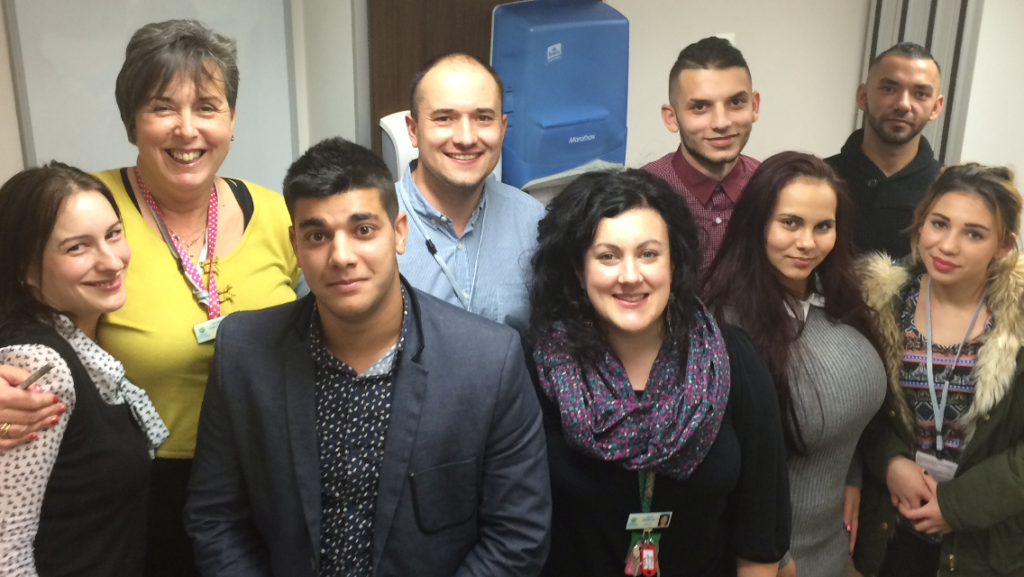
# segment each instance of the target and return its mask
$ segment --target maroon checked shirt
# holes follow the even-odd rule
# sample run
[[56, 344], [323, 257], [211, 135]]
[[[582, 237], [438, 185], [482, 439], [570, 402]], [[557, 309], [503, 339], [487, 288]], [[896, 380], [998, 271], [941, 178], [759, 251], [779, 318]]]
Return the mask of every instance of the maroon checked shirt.
[[721, 183], [714, 181], [693, 167], [678, 150], [644, 166], [644, 170], [663, 179], [685, 199], [698, 228], [701, 256], [699, 274], [702, 279], [720, 247], [734, 207], [747, 183], [760, 162], [748, 156], [740, 155], [737, 164]]

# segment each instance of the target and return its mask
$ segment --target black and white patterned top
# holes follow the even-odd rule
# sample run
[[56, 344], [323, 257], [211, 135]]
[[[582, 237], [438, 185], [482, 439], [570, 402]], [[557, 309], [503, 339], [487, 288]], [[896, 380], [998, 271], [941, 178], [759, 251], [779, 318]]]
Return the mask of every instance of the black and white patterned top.
[[[0, 363], [17, 367], [32, 373], [49, 362], [54, 368], [36, 382], [44, 392], [55, 394], [68, 410], [53, 427], [40, 430], [36, 440], [0, 452], [0, 574], [5, 576], [32, 577], [37, 576], [33, 552], [33, 544], [38, 531], [43, 499], [68, 423], [76, 405], [75, 384], [70, 368], [58, 352], [49, 347], [36, 344], [20, 344], [0, 348]], [[168, 437], [168, 432], [145, 392], [126, 379], [123, 366], [83, 333], [65, 315], [54, 318], [54, 329], [72, 346], [104, 401], [112, 406], [128, 403], [139, 427], [148, 438], [151, 452]]]
[[310, 330], [310, 345], [316, 368], [317, 433], [319, 448], [322, 506], [320, 575], [324, 577], [369, 577], [371, 573], [373, 528], [378, 492], [378, 481], [391, 406], [391, 400], [397, 365], [407, 331], [410, 306], [409, 298], [403, 286], [403, 321], [398, 343], [361, 374], [357, 375], [354, 369], [337, 359], [324, 345], [318, 309], [314, 308]]

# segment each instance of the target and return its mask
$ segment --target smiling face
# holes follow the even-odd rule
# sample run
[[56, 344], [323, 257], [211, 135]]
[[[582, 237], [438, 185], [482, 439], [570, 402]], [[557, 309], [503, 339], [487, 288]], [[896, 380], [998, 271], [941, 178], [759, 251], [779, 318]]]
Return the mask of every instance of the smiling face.
[[356, 189], [322, 198], [300, 198], [295, 202], [293, 220], [296, 224], [290, 229], [293, 248], [311, 291], [315, 295], [322, 314], [329, 314], [344, 324], [358, 324], [373, 319], [389, 297], [399, 295], [399, 276], [397, 254], [404, 252], [407, 224], [405, 213], [400, 213], [392, 226], [376, 189]]
[[992, 260], [1006, 256], [1013, 246], [1014, 234], [1005, 239], [999, 237], [997, 217], [978, 193], [951, 192], [940, 196], [929, 211], [919, 232], [918, 250], [930, 277], [937, 283], [950, 286], [963, 284], [984, 283], [987, 278], [987, 269]]
[[228, 154], [236, 115], [229, 107], [220, 70], [211, 64], [208, 68], [214, 77], [199, 89], [186, 75], [178, 74], [164, 92], [142, 107], [136, 117], [136, 144], [139, 150], [138, 165], [149, 188], [155, 192], [208, 192], [218, 171]]
[[33, 288], [37, 298], [50, 307], [67, 314], [89, 335], [100, 315], [117, 310], [123, 306], [125, 301], [124, 274], [132, 253], [123, 235], [121, 221], [106, 198], [97, 191], [76, 191], [62, 203], [52, 232], [43, 250], [41, 270], [32, 271], [25, 282]]
[[612, 336], [625, 336], [652, 331], [661, 332], [672, 281], [672, 272], [667, 225], [659, 214], [651, 208], [639, 208], [626, 211], [613, 218], [604, 218], [598, 225], [592, 245], [584, 256], [583, 285], [606, 333]]
[[888, 55], [870, 71], [867, 82], [859, 87], [857, 93], [858, 108], [866, 113], [867, 128], [883, 142], [893, 145], [900, 145], [909, 142], [919, 135], [929, 121], [936, 119], [941, 112], [944, 100], [940, 93], [941, 82], [937, 65], [931, 59], [912, 59], [897, 55]]
[[752, 90], [750, 76], [744, 68], [732, 67], [719, 70], [693, 69], [683, 70], [679, 76], [675, 102], [662, 107], [663, 122], [670, 131], [679, 132], [682, 143], [682, 152], [691, 165], [716, 173], [724, 167], [726, 173], [732, 168], [750, 136], [751, 129], [759, 114], [759, 94]]
[[494, 169], [499, 159], [507, 118], [501, 113], [501, 95], [494, 79], [486, 70], [474, 63], [458, 61], [442, 63], [434, 67], [422, 78], [417, 93], [418, 112], [416, 121], [411, 115], [406, 117], [407, 126], [412, 145], [419, 149], [419, 160], [413, 176], [420, 188], [431, 190], [438, 188], [460, 191], [468, 195], [477, 194], [482, 190], [484, 180]]
[[786, 291], [799, 300], [806, 300], [808, 278], [817, 266], [828, 256], [836, 243], [836, 220], [837, 198], [836, 193], [827, 182], [814, 179], [799, 178], [788, 183], [781, 189], [772, 218], [767, 227], [766, 241], [767, 255]]

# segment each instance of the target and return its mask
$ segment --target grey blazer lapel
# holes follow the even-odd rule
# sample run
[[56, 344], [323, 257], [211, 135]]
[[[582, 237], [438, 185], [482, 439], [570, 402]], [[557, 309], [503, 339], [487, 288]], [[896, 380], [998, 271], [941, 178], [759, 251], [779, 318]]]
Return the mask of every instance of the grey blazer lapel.
[[306, 338], [290, 339], [285, 351], [285, 377], [287, 424], [293, 455], [293, 466], [314, 554], [319, 556], [319, 543], [322, 512], [321, 485], [319, 463], [319, 452], [316, 428], [315, 368]]
[[372, 573], [376, 574], [409, 470], [410, 461], [420, 418], [429, 372], [412, 357], [416, 356], [416, 343], [407, 338], [407, 347], [400, 360], [393, 393], [392, 408], [385, 440], [384, 453], [378, 485], [374, 528]]

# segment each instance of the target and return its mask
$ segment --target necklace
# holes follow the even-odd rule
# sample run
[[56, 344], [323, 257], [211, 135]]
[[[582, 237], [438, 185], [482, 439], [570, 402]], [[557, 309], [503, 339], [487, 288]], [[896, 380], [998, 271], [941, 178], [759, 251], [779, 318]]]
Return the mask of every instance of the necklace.
[[210, 269], [206, 285], [204, 285], [201, 271], [191, 259], [190, 255], [177, 239], [168, 232], [159, 207], [145, 184], [137, 167], [134, 171], [141, 195], [151, 209], [155, 220], [169, 248], [178, 260], [181, 271], [191, 286], [193, 294], [200, 306], [206, 309], [209, 319], [214, 319], [220, 316], [220, 308], [219, 293], [215, 279], [213, 259], [218, 228], [218, 199], [216, 185], [212, 186], [209, 203], [207, 208], [206, 247], [200, 254], [199, 260], [203, 261], [203, 253], [206, 252], [210, 261]]

